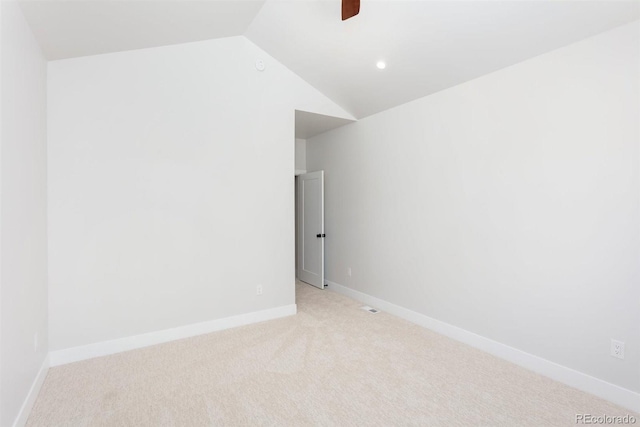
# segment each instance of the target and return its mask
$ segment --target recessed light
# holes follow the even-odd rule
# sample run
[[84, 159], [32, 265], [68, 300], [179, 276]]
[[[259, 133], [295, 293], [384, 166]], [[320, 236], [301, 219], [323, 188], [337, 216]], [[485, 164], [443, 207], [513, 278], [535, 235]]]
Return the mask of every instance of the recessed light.
[[386, 67], [386, 63], [383, 61], [378, 61], [376, 64], [377, 68], [380, 69], [385, 69]]

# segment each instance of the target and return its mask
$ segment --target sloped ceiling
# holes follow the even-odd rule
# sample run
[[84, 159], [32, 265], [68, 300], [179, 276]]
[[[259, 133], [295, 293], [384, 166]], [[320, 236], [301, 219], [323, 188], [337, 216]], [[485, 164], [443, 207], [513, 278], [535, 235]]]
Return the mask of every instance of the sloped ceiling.
[[53, 60], [152, 47], [242, 35], [264, 4], [264, 0], [106, 0], [21, 0], [21, 5], [24, 14], [48, 59]]
[[[640, 18], [640, 2], [592, 1], [400, 1], [396, 0], [362, 1], [360, 15], [344, 22], [340, 20], [340, 0], [304, 1], [267, 1], [245, 35], [359, 119], [461, 83]], [[383, 59], [388, 67], [378, 70], [375, 63]]]
[[[362, 0], [361, 14], [347, 21], [340, 21], [340, 0], [192, 0], [169, 1], [141, 0], [129, 1], [107, 0], [21, 0], [23, 10], [48, 59], [58, 59], [240, 35], [245, 36], [344, 108], [358, 119], [453, 86], [640, 18], [640, 1], [523, 0], [503, 1]], [[386, 70], [376, 69], [376, 61], [386, 61]]]

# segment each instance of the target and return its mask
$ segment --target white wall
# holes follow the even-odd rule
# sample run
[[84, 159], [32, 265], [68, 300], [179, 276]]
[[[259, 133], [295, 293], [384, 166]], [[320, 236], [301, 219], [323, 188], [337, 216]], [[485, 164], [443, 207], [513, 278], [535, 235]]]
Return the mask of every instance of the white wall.
[[[1, 13], [1, 124], [0, 200], [1, 204], [0, 227], [0, 291], [1, 297], [0, 326], [0, 390], [0, 425], [8, 426], [13, 424], [46, 357], [47, 351], [47, 327], [46, 162], [46, 62], [16, 2], [2, 1], [0, 5]], [[34, 334], [38, 334], [38, 348], [34, 346]]]
[[[350, 117], [340, 108], [242, 36], [209, 41], [50, 62], [48, 68], [50, 311], [51, 349], [57, 350], [282, 306], [294, 304], [294, 108]], [[266, 71], [258, 72], [253, 65], [258, 57], [266, 61]], [[256, 297], [256, 285], [263, 284], [264, 294]]]
[[306, 139], [296, 138], [295, 141], [295, 166], [296, 170], [306, 170]]
[[[327, 279], [632, 390], [640, 391], [640, 44], [640, 25], [636, 22], [307, 140], [307, 165], [310, 170], [326, 170], [326, 273]], [[623, 361], [609, 356], [611, 337], [626, 342], [626, 357]], [[352, 278], [347, 275], [347, 267], [353, 268]]]
[[[295, 165], [296, 173], [306, 171], [306, 139], [296, 138], [295, 141]], [[297, 278], [297, 273], [298, 265], [297, 263], [298, 257], [297, 253], [298, 249], [298, 223], [297, 210], [294, 206], [295, 228], [295, 252], [294, 256], [295, 258], [295, 266], [296, 276]], [[297, 180], [296, 183], [294, 198], [295, 199], [297, 192]]]

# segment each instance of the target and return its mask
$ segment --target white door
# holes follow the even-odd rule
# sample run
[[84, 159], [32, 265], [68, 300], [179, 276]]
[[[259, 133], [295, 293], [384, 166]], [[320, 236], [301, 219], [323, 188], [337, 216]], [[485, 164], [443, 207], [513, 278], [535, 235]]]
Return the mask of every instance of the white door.
[[324, 288], [324, 171], [298, 175], [297, 196], [298, 240], [298, 279], [322, 289]]

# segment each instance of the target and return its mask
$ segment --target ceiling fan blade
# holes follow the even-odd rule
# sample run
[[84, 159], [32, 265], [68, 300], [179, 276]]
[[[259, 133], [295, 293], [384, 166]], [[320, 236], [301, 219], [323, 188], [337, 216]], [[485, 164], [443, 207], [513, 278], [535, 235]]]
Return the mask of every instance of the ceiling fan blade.
[[360, 0], [342, 0], [342, 21], [346, 20], [358, 14], [360, 9]]

